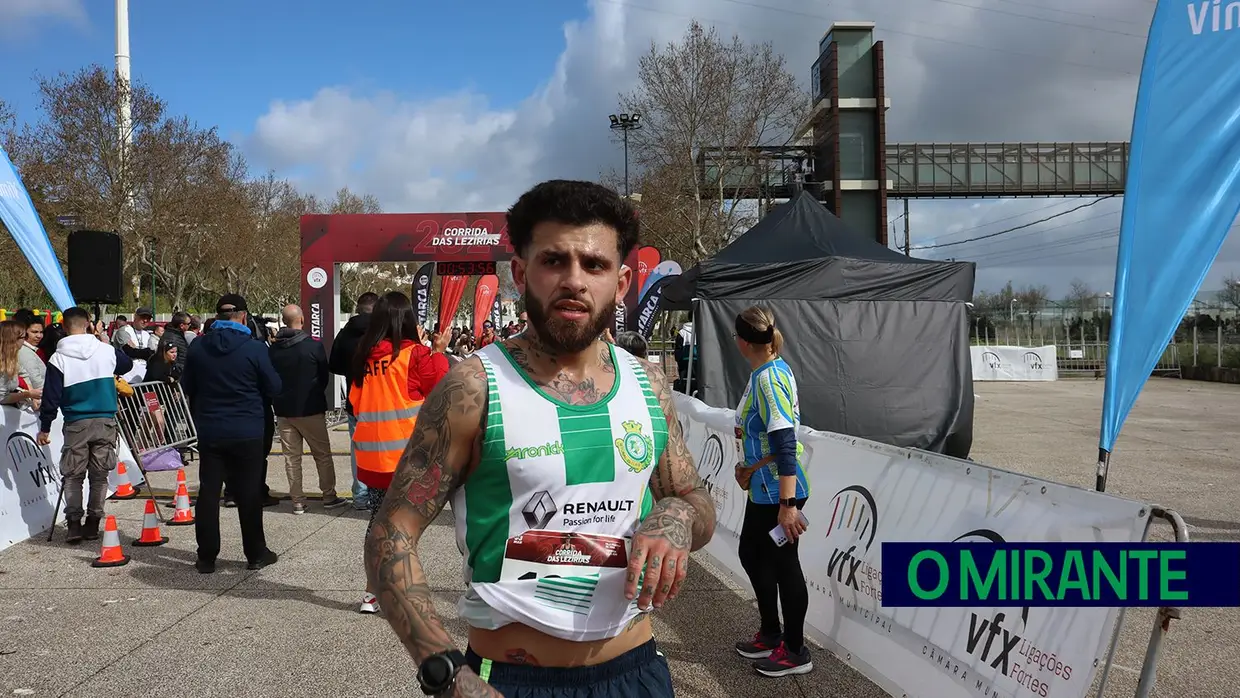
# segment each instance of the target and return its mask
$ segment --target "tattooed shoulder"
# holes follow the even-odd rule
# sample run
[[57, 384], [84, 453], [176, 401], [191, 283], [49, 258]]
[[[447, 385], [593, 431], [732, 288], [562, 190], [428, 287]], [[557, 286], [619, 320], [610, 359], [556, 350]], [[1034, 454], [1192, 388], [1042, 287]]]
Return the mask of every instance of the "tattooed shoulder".
[[485, 370], [479, 358], [473, 357], [453, 367], [427, 397], [419, 412], [413, 433], [401, 457], [391, 487], [400, 495], [387, 500], [395, 505], [404, 502], [425, 519], [433, 519], [442, 509], [455, 487], [460, 484], [465, 469], [469, 466], [473, 443], [485, 422], [488, 392]]
[[637, 358], [639, 364], [643, 367], [652, 386], [658, 392], [667, 387], [667, 380], [666, 375], [662, 367], [654, 362], [645, 359]]

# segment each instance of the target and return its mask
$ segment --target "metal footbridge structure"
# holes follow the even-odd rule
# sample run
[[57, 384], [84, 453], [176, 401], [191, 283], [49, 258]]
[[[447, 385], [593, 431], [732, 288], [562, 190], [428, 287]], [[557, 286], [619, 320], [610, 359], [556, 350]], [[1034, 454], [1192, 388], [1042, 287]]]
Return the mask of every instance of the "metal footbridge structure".
[[[904, 199], [933, 198], [1099, 196], [1123, 194], [1129, 150], [1128, 142], [1078, 142], [1056, 143], [1030, 142], [1022, 143], [901, 143], [885, 145], [886, 196]], [[717, 189], [721, 172], [723, 189], [736, 199], [788, 198], [802, 187], [819, 193], [833, 188], [833, 180], [806, 170], [806, 163], [814, 161], [814, 146], [780, 146], [772, 147], [705, 149], [698, 156], [699, 177], [706, 190]]]
[[722, 199], [779, 201], [790, 197], [802, 189], [808, 190], [853, 229], [871, 235], [882, 244], [888, 244], [888, 199], [912, 199], [942, 198], [1110, 196], [1124, 193], [1130, 144], [1123, 142], [888, 143], [886, 112], [893, 106], [886, 85], [883, 42], [875, 40], [873, 22], [835, 22], [819, 43], [819, 57], [812, 66], [810, 79], [812, 108], [784, 146], [758, 146], [725, 143], [698, 151], [697, 160], [698, 191]]

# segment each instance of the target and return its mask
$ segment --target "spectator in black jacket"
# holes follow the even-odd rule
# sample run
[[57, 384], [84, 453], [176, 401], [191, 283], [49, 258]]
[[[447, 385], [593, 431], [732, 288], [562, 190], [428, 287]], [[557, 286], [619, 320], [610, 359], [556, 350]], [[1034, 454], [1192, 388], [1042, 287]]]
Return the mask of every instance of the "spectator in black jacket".
[[345, 505], [348, 501], [337, 496], [335, 471], [326, 420], [326, 395], [329, 379], [328, 357], [322, 344], [303, 332], [304, 316], [298, 305], [288, 305], [282, 312], [283, 328], [277, 333], [269, 351], [271, 361], [282, 382], [283, 389], [273, 402], [295, 515], [305, 513], [302, 464], [303, 444], [308, 445], [315, 462], [324, 509], [332, 509]]
[[264, 403], [282, 391], [281, 379], [272, 366], [265, 344], [255, 340], [247, 324], [248, 310], [245, 299], [238, 294], [228, 294], [221, 297], [216, 307], [217, 319], [210, 332], [193, 343], [181, 381], [198, 433], [200, 460], [200, 484], [195, 514], [195, 526], [198, 545], [196, 567], [203, 574], [213, 574], [220, 549], [219, 510], [221, 487], [226, 483], [236, 500], [248, 570], [257, 570], [277, 561], [277, 555], [267, 548], [262, 519], [264, 478], [266, 459], [264, 451]]
[[[344, 377], [347, 385], [350, 381], [350, 367], [359, 343], [368, 326], [371, 313], [379, 298], [376, 293], [366, 292], [359, 297], [356, 306], [356, 313], [339, 332], [333, 341], [329, 365], [330, 371], [334, 374]], [[367, 486], [357, 479], [357, 461], [351, 454], [353, 480], [352, 487], [353, 509], [369, 511], [369, 494]], [[350, 405], [346, 399], [346, 409], [350, 439], [350, 444], [357, 423]]]
[[162, 355], [166, 350], [167, 345], [177, 349], [175, 368], [175, 374], [183, 373], [188, 356], [189, 343], [185, 333], [189, 327], [189, 314], [179, 311], [172, 315], [170, 321], [166, 324], [164, 333], [160, 340], [160, 345], [156, 352]]
[[147, 370], [142, 382], [153, 382], [176, 383], [180, 379], [182, 371], [177, 365], [181, 360], [180, 353], [176, 346], [161, 340], [157, 352], [147, 363]]

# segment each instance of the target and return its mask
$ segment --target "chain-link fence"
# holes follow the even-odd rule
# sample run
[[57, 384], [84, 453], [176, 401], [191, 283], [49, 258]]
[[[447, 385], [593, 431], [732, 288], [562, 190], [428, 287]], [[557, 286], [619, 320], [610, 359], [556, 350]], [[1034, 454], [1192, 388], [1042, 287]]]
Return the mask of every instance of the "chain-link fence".
[[[1013, 312], [1007, 315], [975, 313], [971, 320], [971, 342], [977, 345], [1028, 346], [1057, 345], [1061, 368], [1091, 370], [1104, 368], [1106, 351], [1109, 344], [1111, 315], [1106, 310], [1078, 315], [1065, 308], [1053, 308], [1037, 313]], [[1211, 367], [1240, 369], [1240, 317], [1235, 309], [1215, 308], [1198, 306], [1191, 309], [1177, 328], [1171, 343], [1161, 359], [1157, 370], [1172, 370], [1181, 367]]]

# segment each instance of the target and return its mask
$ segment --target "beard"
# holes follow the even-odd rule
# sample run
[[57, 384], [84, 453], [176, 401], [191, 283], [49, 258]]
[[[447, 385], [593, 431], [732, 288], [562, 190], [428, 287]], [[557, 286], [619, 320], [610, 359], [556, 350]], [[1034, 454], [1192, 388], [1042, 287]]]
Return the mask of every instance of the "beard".
[[588, 302], [575, 298], [571, 299], [586, 304], [588, 316], [584, 322], [575, 322], [566, 320], [554, 315], [554, 304], [571, 298], [563, 296], [556, 297], [545, 303], [531, 294], [528, 287], [522, 297], [530, 326], [546, 349], [555, 354], [575, 354], [583, 351], [593, 344], [614, 319], [614, 310], [610, 308], [592, 308]]

